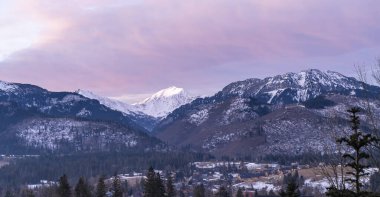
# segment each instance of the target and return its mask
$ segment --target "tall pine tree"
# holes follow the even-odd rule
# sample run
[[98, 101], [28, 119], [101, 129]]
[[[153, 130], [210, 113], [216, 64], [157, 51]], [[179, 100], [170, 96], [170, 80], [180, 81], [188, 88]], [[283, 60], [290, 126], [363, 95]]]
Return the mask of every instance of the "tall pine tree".
[[75, 189], [75, 197], [91, 197], [91, 192], [89, 186], [86, 181], [85, 181], [83, 177], [80, 177], [77, 184], [76, 185], [74, 191]]
[[194, 197], [205, 197], [205, 188], [203, 184], [201, 184], [196, 186], [195, 185], [193, 192]]
[[14, 197], [14, 196], [11, 191], [7, 190], [5, 194], [5, 197]]
[[236, 197], [243, 197], [244, 196], [243, 193], [242, 189], [240, 187], [237, 192]]
[[167, 180], [166, 189], [167, 197], [174, 197], [176, 196], [176, 192], [173, 184], [173, 180], [171, 175], [169, 172]]
[[347, 111], [351, 114], [350, 115], [351, 128], [353, 132], [351, 135], [341, 138], [336, 141], [339, 143], [344, 144], [352, 150], [342, 156], [349, 161], [345, 165], [353, 170], [348, 172], [347, 173], [348, 177], [345, 181], [352, 184], [354, 188], [352, 191], [340, 191], [335, 188], [328, 188], [329, 191], [327, 193], [328, 196], [370, 196], [371, 194], [367, 192], [362, 191], [363, 184], [362, 183], [362, 177], [370, 175], [363, 170], [370, 167], [365, 164], [370, 157], [366, 150], [370, 146], [379, 140], [376, 137], [370, 134], [364, 134], [359, 130], [360, 122], [358, 114], [361, 110], [358, 108], [352, 108]]
[[121, 186], [121, 182], [118, 176], [115, 174], [112, 185], [113, 191], [113, 197], [122, 197], [123, 193]]
[[22, 197], [35, 197], [33, 190], [27, 189], [28, 190], [23, 190], [21, 196]]
[[224, 186], [221, 186], [216, 194], [216, 197], [229, 197], [230, 196], [228, 191], [227, 190]]
[[154, 191], [155, 193], [155, 172], [152, 166], [148, 169], [147, 175], [146, 173], [146, 178], [144, 182], [144, 197], [153, 197], [155, 196]]
[[162, 179], [160, 174], [157, 171], [155, 178], [156, 195], [156, 197], [164, 197], [165, 195], [165, 187]]
[[298, 187], [299, 187], [297, 183], [297, 179], [295, 177], [291, 177], [290, 181], [289, 179], [286, 187], [286, 191], [282, 190], [280, 193], [280, 196], [283, 197], [299, 197], [300, 195], [300, 193]]
[[60, 177], [59, 182], [58, 188], [57, 189], [57, 193], [59, 197], [70, 197], [71, 195], [71, 188], [68, 181], [66, 174], [64, 174], [64, 175]]
[[104, 182], [105, 178], [106, 177], [102, 176], [98, 179], [98, 182], [96, 188], [96, 192], [95, 196], [98, 197], [106, 197], [107, 187], [106, 189], [105, 180]]
[[152, 166], [148, 170], [146, 177], [147, 177], [145, 181], [144, 182], [144, 197], [164, 197], [165, 195], [165, 190], [161, 177], [159, 173], [155, 173], [155, 172]]

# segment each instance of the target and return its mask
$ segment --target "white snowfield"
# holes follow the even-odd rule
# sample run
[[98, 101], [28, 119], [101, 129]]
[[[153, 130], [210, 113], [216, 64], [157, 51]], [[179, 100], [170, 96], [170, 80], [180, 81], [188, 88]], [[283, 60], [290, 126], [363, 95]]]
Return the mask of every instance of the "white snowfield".
[[164, 118], [173, 111], [183, 105], [189, 103], [195, 99], [195, 97], [193, 97], [182, 88], [178, 88], [174, 86], [161, 90], [150, 97], [141, 102], [133, 104], [136, 110], [157, 118]]

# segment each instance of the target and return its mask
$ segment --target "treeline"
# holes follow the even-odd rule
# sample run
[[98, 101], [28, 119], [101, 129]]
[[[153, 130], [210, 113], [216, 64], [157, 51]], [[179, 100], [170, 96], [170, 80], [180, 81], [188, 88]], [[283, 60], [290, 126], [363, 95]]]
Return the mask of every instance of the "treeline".
[[[231, 190], [223, 186], [221, 186], [218, 192], [213, 195], [211, 191], [206, 189], [203, 184], [195, 185], [190, 191], [184, 188], [176, 189], [172, 173], [167, 173], [166, 176], [156, 171], [151, 166], [147, 171], [144, 178], [141, 178], [140, 182], [133, 185], [129, 185], [128, 181], [117, 175], [115, 175], [107, 179], [103, 176], [99, 177], [96, 183], [93, 183], [82, 177], [79, 178], [74, 185], [70, 184], [68, 176], [65, 174], [59, 178], [58, 182], [48, 187], [29, 189], [28, 188], [17, 190], [13, 189], [4, 191], [2, 196], [9, 197], [14, 197], [18, 196], [25, 197], [46, 197], [44, 196], [53, 197], [123, 197], [130, 196], [153, 197], [173, 197], [178, 196], [182, 197], [191, 195], [195, 197], [204, 197], [208, 196], [225, 197], [233, 196]], [[237, 196], [242, 196], [242, 191], [240, 188]]]
[[[17, 190], [15, 189], [10, 189], [4, 192], [2, 196], [11, 197], [21, 196], [22, 197], [86, 197], [119, 197], [130, 196], [134, 193], [132, 189], [133, 188], [129, 188], [127, 181], [123, 181], [116, 175], [112, 177], [107, 181], [103, 175], [98, 180], [96, 184], [91, 183], [85, 178], [81, 177], [77, 180], [76, 184], [72, 186], [69, 182], [66, 174], [60, 177], [58, 183], [52, 185], [48, 187], [35, 188], [31, 189], [27, 188]], [[142, 190], [138, 190], [140, 191], [134, 192], [137, 194], [142, 194]]]
[[186, 168], [190, 162], [210, 160], [212, 156], [204, 154], [189, 152], [134, 152], [130, 153], [116, 152], [103, 152], [101, 153], [93, 153], [68, 155], [64, 156], [54, 155], [45, 155], [35, 158], [28, 158], [15, 160], [8, 165], [0, 168], [0, 189], [18, 187], [26, 184], [37, 183], [41, 180], [55, 180], [63, 174], [67, 174], [71, 181], [75, 181], [80, 177], [95, 177], [101, 175], [111, 176], [116, 172], [120, 173], [141, 172], [146, 170], [146, 166], [155, 166], [156, 168], [168, 170], [180, 170], [185, 173], [187, 172]]

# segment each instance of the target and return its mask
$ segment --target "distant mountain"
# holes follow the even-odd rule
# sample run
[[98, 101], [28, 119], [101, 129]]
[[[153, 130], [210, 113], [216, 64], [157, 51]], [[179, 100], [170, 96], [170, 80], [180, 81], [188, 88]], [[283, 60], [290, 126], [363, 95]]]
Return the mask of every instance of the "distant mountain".
[[121, 101], [97, 95], [89, 91], [79, 89], [75, 92], [87, 98], [92, 99], [99, 101], [99, 103], [116, 111], [118, 111], [129, 117], [134, 123], [144, 128], [148, 131], [152, 131], [155, 126], [159, 121], [160, 119], [157, 118], [149, 115], [137, 110], [135, 106], [129, 104]]
[[100, 103], [96, 100], [87, 98], [77, 93], [65, 92], [51, 92], [37, 86], [26, 84], [10, 83], [0, 81], [0, 152], [4, 153], [54, 151], [60, 152], [67, 151], [105, 151], [110, 150], [135, 148], [139, 147], [143, 149], [156, 147], [162, 143], [160, 141], [147, 135], [145, 129], [135, 122], [134, 117], [112, 109]]
[[140, 111], [151, 116], [158, 118], [163, 118], [176, 109], [181, 106], [185, 104], [189, 103], [196, 98], [190, 96], [184, 89], [173, 86], [166, 89], [161, 90], [154, 94], [150, 97], [141, 102], [137, 103], [133, 105], [135, 107], [135, 111]]
[[[315, 69], [311, 69], [296, 73], [289, 73], [263, 79], [249, 79], [232, 83], [213, 96], [205, 98], [200, 98], [175, 110], [159, 123], [154, 131], [155, 135], [164, 141], [177, 146], [189, 146], [199, 150], [203, 150], [220, 155], [244, 156], [249, 155], [262, 156], [276, 154], [282, 155], [286, 154], [293, 155], [309, 153], [325, 153], [335, 146], [335, 137], [350, 129], [347, 119], [348, 115], [345, 110], [352, 106], [358, 106], [365, 109], [368, 100], [374, 108], [374, 113], [380, 114], [380, 103], [378, 99], [380, 92], [380, 87], [374, 86], [360, 82], [354, 78], [330, 71], [324, 72]], [[362, 126], [366, 128], [365, 121]]]
[[160, 120], [164, 118], [170, 113], [177, 108], [194, 100], [194, 97], [190, 96], [184, 89], [175, 87], [174, 86], [159, 91], [143, 101], [132, 105], [124, 102], [97, 95], [89, 91], [83, 90], [78, 90], [75, 92], [87, 98], [97, 100], [102, 104], [114, 110], [119, 111], [127, 115], [137, 124], [143, 127], [149, 131], [153, 130], [153, 129]]

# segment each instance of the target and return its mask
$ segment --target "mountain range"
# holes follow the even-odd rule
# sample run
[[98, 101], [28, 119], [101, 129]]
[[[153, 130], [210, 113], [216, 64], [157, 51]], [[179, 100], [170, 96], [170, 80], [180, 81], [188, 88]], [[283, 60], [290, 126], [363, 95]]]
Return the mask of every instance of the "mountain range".
[[[55, 152], [123, 150], [136, 149], [142, 150], [163, 149], [169, 147], [190, 147], [195, 150], [220, 155], [243, 156], [259, 156], [283, 154], [296, 155], [311, 153], [320, 153], [327, 154], [334, 150], [336, 137], [350, 130], [346, 109], [352, 106], [358, 106], [365, 109], [370, 105], [374, 114], [380, 114], [379, 87], [360, 82], [354, 78], [330, 71], [324, 72], [313, 68], [297, 73], [288, 73], [262, 79], [255, 78], [231, 83], [213, 96], [202, 98], [193, 97], [181, 88], [172, 87], [159, 91], [140, 103], [130, 104], [96, 95], [88, 91], [80, 90], [73, 92], [52, 92], [36, 86], [27, 84], [0, 82], [0, 152], [9, 153], [20, 152], [24, 153], [49, 151]], [[363, 116], [363, 130], [369, 130], [369, 121]]]
[[[375, 114], [380, 114], [378, 97], [380, 93], [379, 87], [363, 83], [351, 77], [347, 77], [338, 73], [330, 71], [324, 72], [315, 69], [311, 69], [297, 73], [289, 73], [263, 79], [249, 79], [232, 83], [228, 85], [216, 94], [210, 97], [197, 99], [192, 102], [177, 109], [169, 115], [157, 125], [154, 132], [157, 137], [164, 141], [177, 146], [190, 146], [200, 150], [207, 151], [219, 155], [231, 155], [238, 156], [251, 155], [255, 156], [270, 155], [295, 155], [309, 153], [328, 153], [334, 149], [336, 137], [350, 130], [346, 110], [354, 105], [367, 110], [367, 103], [371, 105]], [[364, 120], [362, 127], [366, 127], [368, 123]]]

